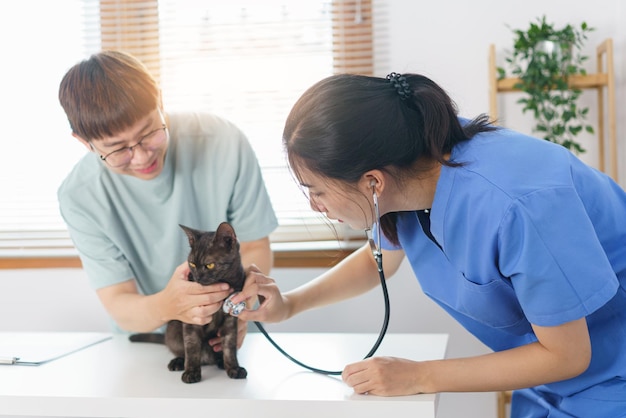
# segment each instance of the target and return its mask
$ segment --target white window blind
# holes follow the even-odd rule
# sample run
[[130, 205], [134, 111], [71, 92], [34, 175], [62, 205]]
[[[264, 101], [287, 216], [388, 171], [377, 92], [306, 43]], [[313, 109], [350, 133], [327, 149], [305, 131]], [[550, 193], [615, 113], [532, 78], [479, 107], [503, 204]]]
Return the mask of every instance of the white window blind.
[[[101, 49], [119, 49], [132, 53], [143, 61], [160, 82], [166, 111], [192, 110], [212, 112], [231, 120], [246, 133], [259, 158], [266, 184], [281, 225], [272, 238], [273, 242], [336, 240], [335, 233], [321, 215], [313, 212], [287, 170], [281, 142], [283, 124], [291, 107], [306, 88], [334, 72], [372, 73], [372, 23], [371, 0], [336, 1], [328, 0], [231, 0], [147, 0], [143, 1], [103, 0], [38, 0], [37, 19], [33, 20], [33, 2], [15, 2], [10, 14], [2, 13], [0, 31], [11, 30], [0, 39], [4, 50], [14, 51], [16, 59], [0, 80], [3, 86], [0, 102], [9, 123], [4, 126], [3, 144], [6, 152], [0, 154], [0, 256], [72, 254], [73, 250], [57, 207], [56, 189], [73, 165], [86, 151], [70, 134], [69, 126], [57, 99], [58, 84], [69, 67]], [[363, 233], [334, 225], [341, 237], [362, 237]]]

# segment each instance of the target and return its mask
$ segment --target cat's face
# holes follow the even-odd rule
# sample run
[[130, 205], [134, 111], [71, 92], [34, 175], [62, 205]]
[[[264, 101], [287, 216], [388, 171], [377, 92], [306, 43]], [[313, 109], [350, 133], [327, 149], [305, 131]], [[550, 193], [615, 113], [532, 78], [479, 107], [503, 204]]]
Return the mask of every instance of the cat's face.
[[210, 231], [201, 231], [180, 225], [187, 235], [191, 248], [188, 258], [191, 273], [188, 279], [206, 285], [222, 282], [227, 283], [234, 288], [241, 288], [241, 260], [239, 250], [239, 244], [232, 226], [227, 223], [221, 223], [216, 232]]

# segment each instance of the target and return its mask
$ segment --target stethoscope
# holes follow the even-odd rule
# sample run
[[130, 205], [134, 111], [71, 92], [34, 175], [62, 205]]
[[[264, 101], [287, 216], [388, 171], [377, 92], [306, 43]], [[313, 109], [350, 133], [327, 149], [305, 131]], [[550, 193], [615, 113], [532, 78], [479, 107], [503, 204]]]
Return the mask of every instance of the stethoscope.
[[[364, 360], [374, 355], [381, 343], [386, 333], [389, 322], [390, 312], [390, 308], [389, 297], [383, 268], [381, 246], [381, 238], [380, 215], [377, 194], [375, 190], [375, 184], [372, 184], [373, 192], [374, 211], [377, 222], [375, 223], [377, 235], [375, 243], [371, 235], [370, 230], [367, 230], [369, 244], [374, 258], [376, 262], [384, 298], [385, 312], [383, 324], [379, 334], [378, 338], [369, 352], [365, 355]], [[304, 368], [314, 372], [329, 375], [341, 375], [343, 371], [329, 371], [317, 368], [304, 364], [290, 355], [273, 340], [260, 322], [255, 322], [255, 324], [259, 330], [272, 345], [282, 354], [293, 362]], [[224, 303], [223, 308], [226, 313], [231, 313], [236, 316], [246, 307], [244, 301], [234, 306], [228, 297]]]

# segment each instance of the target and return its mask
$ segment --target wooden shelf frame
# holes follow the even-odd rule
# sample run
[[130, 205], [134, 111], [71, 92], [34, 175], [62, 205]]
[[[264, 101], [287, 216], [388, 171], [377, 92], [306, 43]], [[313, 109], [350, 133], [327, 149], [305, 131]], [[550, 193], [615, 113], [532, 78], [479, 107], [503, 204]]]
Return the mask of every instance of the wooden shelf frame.
[[[597, 73], [570, 77], [569, 84], [572, 88], [587, 89], [596, 89], [598, 104], [597, 108], [598, 118], [596, 130], [598, 142], [598, 152], [599, 156], [598, 167], [601, 171], [607, 172], [614, 180], [618, 181], [618, 156], [616, 126], [614, 62], [613, 51], [613, 40], [609, 37], [596, 47]], [[514, 86], [519, 82], [520, 78], [510, 78], [498, 79], [495, 44], [491, 44], [489, 50], [489, 115], [492, 120], [497, 120], [498, 115], [497, 102], [497, 94], [518, 91]], [[609, 171], [607, 171], [606, 156], [606, 136], [608, 140]], [[605, 102], [607, 107], [605, 120]]]

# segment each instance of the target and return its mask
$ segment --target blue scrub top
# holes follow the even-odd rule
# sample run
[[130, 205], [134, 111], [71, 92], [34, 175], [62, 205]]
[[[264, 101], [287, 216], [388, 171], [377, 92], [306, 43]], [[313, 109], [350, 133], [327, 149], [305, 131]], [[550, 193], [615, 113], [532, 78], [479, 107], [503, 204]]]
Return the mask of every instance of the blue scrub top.
[[[503, 129], [481, 134], [453, 148], [451, 160], [464, 165], [458, 167], [442, 167], [430, 215], [430, 231], [436, 243], [426, 236], [415, 212], [400, 212], [397, 223], [399, 240], [424, 292], [490, 348], [498, 351], [537, 341], [530, 325], [555, 326], [586, 316], [592, 343], [593, 356], [589, 369], [578, 377], [519, 392], [514, 397], [513, 416], [541, 416], [548, 410], [555, 416], [626, 416], [626, 244], [626, 193], [606, 175], [584, 164], [564, 147]], [[394, 249], [388, 241], [383, 248]], [[536, 414], [530, 413], [530, 408], [538, 408]], [[619, 410], [625, 415], [614, 415]]]

